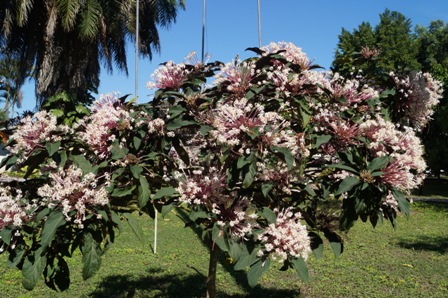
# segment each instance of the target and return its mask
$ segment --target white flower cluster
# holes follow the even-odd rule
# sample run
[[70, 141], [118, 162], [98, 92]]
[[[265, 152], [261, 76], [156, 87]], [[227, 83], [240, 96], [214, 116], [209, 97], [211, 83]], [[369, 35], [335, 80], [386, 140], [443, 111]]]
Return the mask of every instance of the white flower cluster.
[[62, 169], [58, 172], [48, 174], [52, 182], [39, 188], [37, 193], [42, 198], [41, 205], [50, 208], [61, 208], [64, 215], [67, 221], [71, 221], [74, 215], [74, 223], [83, 228], [83, 223], [88, 213], [95, 213], [94, 206], [103, 206], [109, 204], [108, 194], [105, 188], [98, 185], [98, 181], [94, 173], [90, 173], [83, 175], [82, 170], [74, 166], [70, 166], [67, 170]]
[[91, 147], [100, 159], [103, 159], [109, 156], [111, 148], [111, 144], [116, 138], [114, 130], [124, 130], [132, 128], [133, 119], [130, 115], [128, 111], [124, 110], [121, 104], [119, 104], [108, 96], [108, 100], [104, 101], [100, 104], [95, 105], [91, 115], [79, 121], [74, 128], [80, 129], [79, 138]]
[[152, 82], [147, 82], [147, 89], [179, 89], [189, 75], [190, 71], [186, 69], [186, 64], [182, 63], [177, 64], [172, 61], [168, 61], [168, 62], [161, 66], [157, 69], [155, 71], [151, 76]]
[[375, 157], [382, 156], [391, 156], [391, 161], [382, 171], [385, 173], [380, 177], [384, 182], [398, 188], [403, 191], [407, 192], [415, 188], [423, 182], [424, 172], [426, 168], [426, 164], [423, 158], [423, 147], [420, 140], [412, 129], [408, 128], [403, 131], [398, 130], [392, 122], [384, 120], [381, 116], [377, 116], [376, 119], [367, 120], [359, 126], [360, 134], [368, 139], [370, 142], [369, 148], [373, 153]]
[[290, 42], [289, 43], [285, 42], [280, 42], [276, 43], [272, 42], [267, 46], [260, 48], [265, 51], [265, 55], [272, 53], [276, 53], [282, 51], [280, 55], [284, 56], [288, 62], [291, 62], [300, 66], [303, 71], [310, 68], [310, 62], [306, 54], [302, 50], [302, 49]]
[[33, 117], [29, 116], [21, 120], [21, 122], [10, 138], [15, 140], [15, 144], [7, 149], [12, 153], [15, 154], [22, 152], [23, 159], [37, 147], [42, 146], [44, 142], [55, 142], [61, 140], [61, 134], [71, 132], [70, 128], [64, 125], [57, 125], [57, 120], [55, 116], [44, 110], [34, 114]]
[[258, 235], [258, 239], [264, 246], [264, 250], [261, 250], [256, 254], [260, 257], [264, 255], [269, 255], [274, 260], [285, 261], [288, 257], [297, 258], [301, 257], [306, 260], [311, 251], [310, 240], [306, 226], [301, 223], [301, 213], [293, 213], [290, 208], [287, 208], [281, 211], [276, 209], [274, 210], [277, 214], [276, 222], [269, 225], [262, 233]]
[[418, 129], [423, 128], [431, 118], [430, 117], [433, 113], [433, 107], [439, 103], [439, 100], [442, 96], [443, 90], [441, 82], [434, 80], [432, 76], [428, 73], [416, 72], [412, 72], [411, 75], [404, 78], [400, 78], [393, 73], [389, 73], [396, 85], [400, 99], [399, 107], [400, 111], [404, 113], [404, 121]]
[[215, 75], [215, 79], [214, 84], [217, 85], [226, 82], [227, 87], [227, 91], [237, 94], [239, 96], [244, 96], [249, 87], [252, 86], [251, 81], [255, 75], [255, 64], [251, 62], [244, 62], [240, 63], [237, 59], [236, 61], [228, 63], [221, 67], [221, 69], [219, 73]]
[[23, 205], [21, 192], [17, 189], [15, 196], [11, 191], [11, 187], [0, 187], [0, 230], [7, 226], [21, 227], [24, 221], [26, 221], [28, 217], [27, 214], [27, 210], [29, 210], [33, 207], [27, 204]]

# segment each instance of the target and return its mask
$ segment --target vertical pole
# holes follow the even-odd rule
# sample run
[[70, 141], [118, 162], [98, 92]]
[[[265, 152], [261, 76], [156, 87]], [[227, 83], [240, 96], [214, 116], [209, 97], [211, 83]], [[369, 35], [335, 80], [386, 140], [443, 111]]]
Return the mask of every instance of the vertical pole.
[[155, 210], [155, 215], [154, 232], [154, 254], [158, 253], [157, 252], [157, 239], [158, 223], [158, 212], [156, 208]]
[[136, 34], [135, 41], [135, 92], [136, 102], [138, 99], [138, 70], [139, 50], [139, 0], [136, 0], [136, 22], [135, 27], [136, 25], [136, 31], [135, 36]]
[[260, 0], [258, 0], [258, 35], [259, 45], [260, 49], [262, 47], [262, 43], [261, 28], [261, 21], [260, 4]]
[[206, 0], [203, 0], [203, 6], [202, 23], [202, 49], [201, 58], [201, 62], [204, 63], [205, 55], [204, 51], [205, 37], [205, 33], [206, 15]]

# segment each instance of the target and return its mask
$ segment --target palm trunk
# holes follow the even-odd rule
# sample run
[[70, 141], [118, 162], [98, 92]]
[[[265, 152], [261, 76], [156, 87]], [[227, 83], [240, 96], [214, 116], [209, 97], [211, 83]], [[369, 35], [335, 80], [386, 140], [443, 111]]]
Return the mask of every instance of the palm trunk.
[[216, 296], [216, 272], [218, 259], [219, 247], [212, 241], [210, 245], [210, 253], [209, 266], [209, 270], [207, 279], [206, 284], [207, 287], [206, 292], [206, 297], [209, 298], [215, 298]]

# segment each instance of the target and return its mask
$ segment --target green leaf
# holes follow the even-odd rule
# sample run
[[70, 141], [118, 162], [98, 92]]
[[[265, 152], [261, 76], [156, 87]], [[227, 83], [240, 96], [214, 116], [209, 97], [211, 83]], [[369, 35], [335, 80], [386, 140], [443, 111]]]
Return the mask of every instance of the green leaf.
[[161, 210], [162, 217], [164, 217], [176, 206], [173, 204], [163, 204]]
[[243, 188], [247, 188], [250, 187], [254, 180], [256, 173], [256, 165], [255, 161], [248, 166], [248, 170], [244, 177], [243, 184]]
[[268, 224], [276, 223], [277, 217], [276, 213], [274, 211], [267, 207], [264, 207], [262, 212], [261, 214], [268, 222]]
[[257, 250], [255, 249], [251, 252], [249, 252], [247, 245], [243, 245], [242, 250], [242, 251], [238, 260], [234, 267], [235, 270], [242, 270], [252, 265], [257, 259], [256, 252]]
[[304, 259], [302, 258], [293, 258], [295, 259], [291, 259], [290, 261], [294, 269], [296, 270], [300, 277], [304, 282], [308, 282], [309, 281], [309, 277], [308, 272], [307, 265]]
[[360, 182], [359, 178], [355, 176], [349, 176], [344, 179], [339, 186], [338, 190], [335, 193], [335, 195], [339, 195], [345, 192], [349, 191], [355, 186], [359, 184]]
[[23, 265], [22, 272], [22, 284], [24, 288], [28, 290], [32, 290], [35, 286], [38, 280], [42, 275], [45, 268], [47, 262], [47, 258], [43, 251], [43, 247], [39, 247], [36, 251], [30, 253], [26, 258]]
[[330, 243], [330, 245], [336, 258], [343, 252], [343, 242], [341, 237], [336, 233], [328, 229], [325, 229], [324, 232], [325, 237], [327, 238]]
[[139, 180], [140, 184], [138, 188], [138, 194], [139, 192], [138, 198], [138, 202], [139, 208], [143, 208], [147, 203], [150, 197], [151, 193], [149, 188], [149, 184], [144, 176], [140, 176]]
[[56, 142], [47, 142], [45, 146], [47, 150], [50, 157], [52, 156], [59, 150], [61, 143], [60, 141]]
[[310, 232], [309, 234], [311, 242], [311, 245], [310, 245], [316, 258], [316, 259], [320, 259], [323, 255], [324, 249], [323, 241], [321, 237], [316, 233], [314, 232]]
[[396, 189], [394, 189], [393, 192], [394, 198], [397, 200], [400, 211], [404, 213], [405, 214], [408, 219], [410, 215], [410, 208], [409, 210], [410, 204], [408, 200], [407, 200], [402, 192]]
[[144, 237], [143, 235], [143, 231], [141, 227], [133, 215], [129, 213], [125, 213], [122, 215], [126, 218], [129, 225], [136, 236], [143, 246], [145, 243]]
[[0, 236], [2, 241], [8, 245], [10, 245], [12, 231], [11, 229], [7, 227], [3, 227], [0, 231]]
[[323, 144], [328, 143], [332, 137], [331, 135], [319, 135], [316, 140], [316, 148], [318, 148]]
[[237, 169], [241, 169], [248, 164], [250, 164], [252, 161], [252, 159], [248, 157], [244, 156], [240, 156], [237, 161]]
[[50, 112], [52, 114], [57, 118], [59, 118], [65, 115], [64, 111], [60, 109], [51, 109]]
[[93, 168], [90, 162], [86, 159], [84, 155], [70, 155], [70, 157], [69, 159], [73, 161], [77, 167], [81, 169], [83, 172], [84, 173], [88, 173], [93, 172]]
[[24, 245], [17, 245], [10, 253], [8, 259], [8, 263], [7, 261], [8, 268], [13, 268], [17, 266], [22, 260], [26, 251]]
[[163, 187], [156, 192], [153, 199], [155, 200], [160, 199], [164, 197], [172, 197], [175, 193], [176, 195], [176, 190], [175, 188], [170, 186], [171, 187]]
[[40, 243], [43, 249], [44, 249], [54, 240], [56, 233], [57, 229], [66, 223], [64, 216], [60, 210], [56, 210], [52, 212], [51, 212], [46, 221], [45, 222], [42, 232], [41, 236], [41, 240]]
[[66, 261], [61, 257], [58, 258], [58, 263], [50, 268], [48, 263], [45, 271], [43, 272], [46, 278], [45, 283], [51, 288], [56, 291], [64, 291], [68, 289], [70, 284], [70, 274], [68, 265]]
[[111, 157], [109, 157], [113, 160], [119, 160], [124, 158], [128, 152], [128, 149], [119, 145], [118, 142], [114, 142], [113, 145], [112, 149], [110, 150], [111, 154]]
[[176, 118], [167, 123], [166, 128], [168, 130], [175, 130], [180, 128], [197, 124], [196, 122], [192, 121], [183, 120], [183, 119], [179, 117], [177, 118]]
[[227, 252], [230, 250], [230, 246], [224, 234], [223, 230], [219, 227], [217, 223], [215, 223], [212, 230], [212, 239], [215, 244], [223, 251]]
[[342, 164], [332, 164], [327, 166], [329, 168], [339, 169], [343, 170], [356, 174], [358, 174], [358, 171], [352, 167]]
[[288, 169], [292, 169], [292, 168], [294, 165], [294, 158], [289, 149], [284, 147], [274, 146], [271, 149], [274, 151], [272, 152], [277, 152], [282, 154], [286, 163], [288, 167]]
[[168, 112], [168, 116], [169, 115], [171, 119], [176, 117], [185, 112], [185, 108], [181, 105], [177, 105], [170, 107], [170, 108]]
[[264, 197], [267, 198], [268, 198], [269, 191], [273, 188], [274, 184], [269, 182], [270, 183], [265, 183], [261, 186], [261, 190]]
[[134, 178], [139, 179], [140, 179], [141, 172], [143, 171], [143, 167], [137, 164], [138, 165], [130, 165], [130, 170]]
[[367, 168], [371, 172], [382, 169], [385, 165], [386, 166], [390, 159], [389, 156], [381, 156], [372, 160], [369, 164]]
[[258, 281], [265, 272], [269, 269], [270, 263], [270, 259], [268, 258], [264, 260], [260, 259], [255, 263], [251, 266], [247, 274], [249, 286], [251, 287], [255, 287], [257, 285]]
[[130, 195], [135, 190], [136, 186], [135, 185], [131, 185], [129, 186], [118, 188], [114, 188], [111, 194], [111, 196], [116, 197], [124, 197]]
[[141, 139], [135, 136], [133, 138], [133, 144], [135, 149], [138, 150], [140, 148], [141, 144]]
[[194, 222], [198, 219], [204, 219], [209, 218], [209, 214], [206, 211], [202, 210], [192, 210], [189, 215], [189, 219]]
[[101, 265], [101, 258], [102, 252], [101, 248], [100, 243], [96, 242], [94, 238], [91, 233], [86, 232], [83, 236], [83, 241], [81, 247], [83, 266], [82, 275], [84, 280], [85, 280], [93, 276], [99, 269]]
[[233, 260], [233, 261], [237, 261], [240, 257], [242, 253], [242, 244], [240, 244], [236, 242], [231, 242], [229, 252], [228, 252], [230, 256]]

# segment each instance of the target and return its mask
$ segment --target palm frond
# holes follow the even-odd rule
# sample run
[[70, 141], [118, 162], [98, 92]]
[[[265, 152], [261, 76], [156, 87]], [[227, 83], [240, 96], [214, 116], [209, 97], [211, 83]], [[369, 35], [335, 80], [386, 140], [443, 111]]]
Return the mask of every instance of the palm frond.
[[99, 29], [99, 23], [102, 13], [102, 8], [99, 2], [95, 0], [87, 0], [82, 10], [81, 17], [81, 23], [79, 28], [80, 38], [85, 39], [92, 39], [96, 37], [98, 33]]
[[84, 2], [83, 1], [75, 0], [56, 0], [56, 4], [58, 9], [64, 30], [69, 31], [73, 29], [76, 23], [79, 11], [80, 11], [81, 6]]

